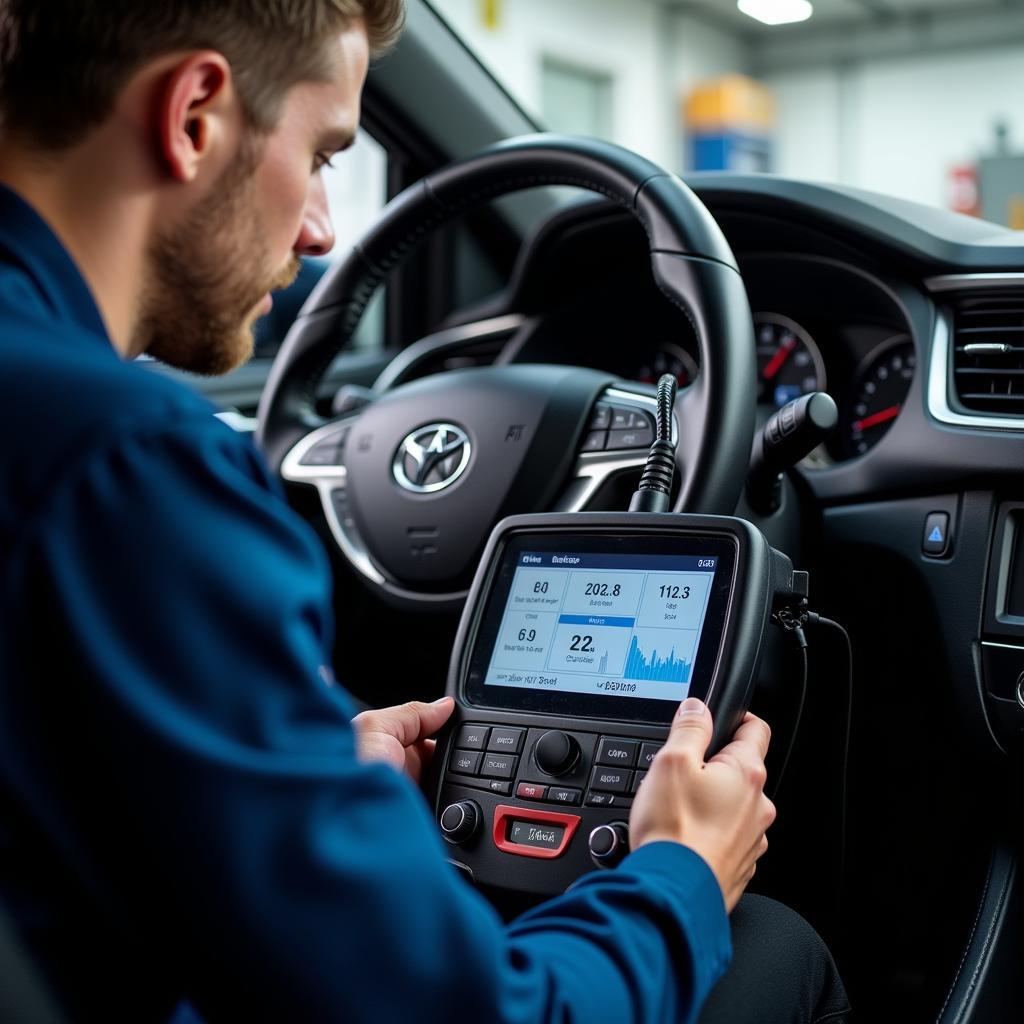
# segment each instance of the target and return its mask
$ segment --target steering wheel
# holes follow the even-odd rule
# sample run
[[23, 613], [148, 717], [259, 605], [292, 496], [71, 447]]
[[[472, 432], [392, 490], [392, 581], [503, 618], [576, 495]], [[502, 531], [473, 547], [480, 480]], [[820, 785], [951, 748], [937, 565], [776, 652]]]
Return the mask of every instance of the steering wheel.
[[752, 318], [736, 260], [717, 223], [681, 179], [630, 151], [596, 139], [542, 134], [508, 140], [428, 176], [393, 199], [348, 257], [329, 270], [308, 298], [275, 359], [259, 406], [257, 439], [271, 465], [285, 480], [317, 487], [333, 538], [351, 566], [394, 602], [454, 605], [462, 600], [484, 543], [497, 519], [512, 513], [581, 510], [610, 474], [643, 465], [652, 439], [654, 399], [650, 390], [591, 369], [550, 365], [506, 365], [444, 372], [389, 389], [353, 415], [327, 421], [316, 412], [317, 388], [336, 355], [352, 336], [376, 286], [430, 231], [479, 205], [505, 194], [538, 186], [569, 185], [600, 193], [632, 212], [646, 231], [654, 279], [666, 296], [690, 319], [699, 343], [700, 371], [695, 382], [678, 395], [676, 406], [678, 510], [728, 514], [734, 510], [746, 475], [754, 426], [756, 368]]

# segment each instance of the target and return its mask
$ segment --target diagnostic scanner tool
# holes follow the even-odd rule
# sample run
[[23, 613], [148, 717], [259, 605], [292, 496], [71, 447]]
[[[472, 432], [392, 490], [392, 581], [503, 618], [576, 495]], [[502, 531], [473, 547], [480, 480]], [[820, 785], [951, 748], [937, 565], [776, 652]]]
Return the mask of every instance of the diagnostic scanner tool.
[[452, 847], [451, 857], [480, 883], [538, 895], [556, 894], [594, 866], [613, 867], [628, 851], [628, 811], [681, 700], [692, 695], [706, 701], [715, 720], [711, 753], [728, 741], [747, 708], [774, 603], [800, 594], [807, 579], [748, 522], [737, 518], [663, 513], [580, 513], [515, 516], [498, 524], [484, 552], [460, 625], [446, 686], [457, 707], [439, 741], [430, 781], [439, 828]]
[[428, 782], [441, 832], [452, 848], [452, 859], [481, 884], [537, 895], [557, 894], [593, 867], [614, 867], [629, 851], [628, 812], [681, 701], [692, 694], [707, 703], [715, 721], [709, 755], [727, 742], [747, 709], [771, 615], [799, 606], [806, 596], [807, 579], [745, 519], [667, 513], [674, 469], [674, 378], [665, 374], [658, 384], [657, 435], [628, 513], [543, 514], [511, 517], [499, 523], [490, 537], [468, 597], [456, 639], [446, 688], [457, 706], [439, 739]]

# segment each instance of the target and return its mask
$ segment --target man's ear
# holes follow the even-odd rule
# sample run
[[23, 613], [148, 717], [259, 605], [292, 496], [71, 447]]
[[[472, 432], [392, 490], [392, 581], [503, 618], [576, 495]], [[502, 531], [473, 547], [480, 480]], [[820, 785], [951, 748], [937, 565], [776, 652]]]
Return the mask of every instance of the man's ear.
[[237, 115], [237, 100], [233, 87], [230, 67], [223, 55], [214, 51], [201, 51], [189, 55], [173, 67], [163, 82], [159, 98], [159, 140], [162, 157], [171, 176], [177, 181], [188, 182], [195, 179], [203, 165], [220, 146], [229, 141], [231, 117]]

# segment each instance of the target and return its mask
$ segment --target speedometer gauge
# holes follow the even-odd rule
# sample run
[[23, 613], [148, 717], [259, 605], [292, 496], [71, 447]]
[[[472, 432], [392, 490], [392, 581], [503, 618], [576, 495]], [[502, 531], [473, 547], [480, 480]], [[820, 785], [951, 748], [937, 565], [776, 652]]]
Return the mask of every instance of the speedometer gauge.
[[914, 345], [904, 334], [892, 339], [870, 355], [855, 379], [853, 398], [845, 419], [844, 433], [847, 450], [851, 456], [862, 455], [879, 442], [892, 425], [901, 410], [913, 378], [916, 359]]
[[687, 351], [674, 343], [666, 342], [660, 346], [649, 361], [644, 363], [635, 373], [635, 379], [648, 383], [656, 383], [664, 373], [668, 373], [674, 376], [680, 389], [689, 386], [696, 377], [698, 370], [697, 363]]
[[827, 389], [824, 362], [817, 346], [809, 334], [793, 320], [779, 314], [759, 313], [754, 318], [757, 347], [758, 381], [758, 402], [779, 408], [800, 395]]

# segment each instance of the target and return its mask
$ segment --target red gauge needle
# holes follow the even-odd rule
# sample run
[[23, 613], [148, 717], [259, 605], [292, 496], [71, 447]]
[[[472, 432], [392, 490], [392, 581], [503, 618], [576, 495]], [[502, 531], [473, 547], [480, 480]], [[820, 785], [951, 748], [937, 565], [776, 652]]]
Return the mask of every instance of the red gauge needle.
[[893, 419], [900, 413], [901, 405], [896, 404], [892, 406], [852, 423], [852, 429], [862, 431]]
[[791, 338], [784, 341], [766, 366], [762, 373], [763, 378], [770, 381], [776, 375], [791, 353], [797, 346], [797, 342], [795, 338]]

